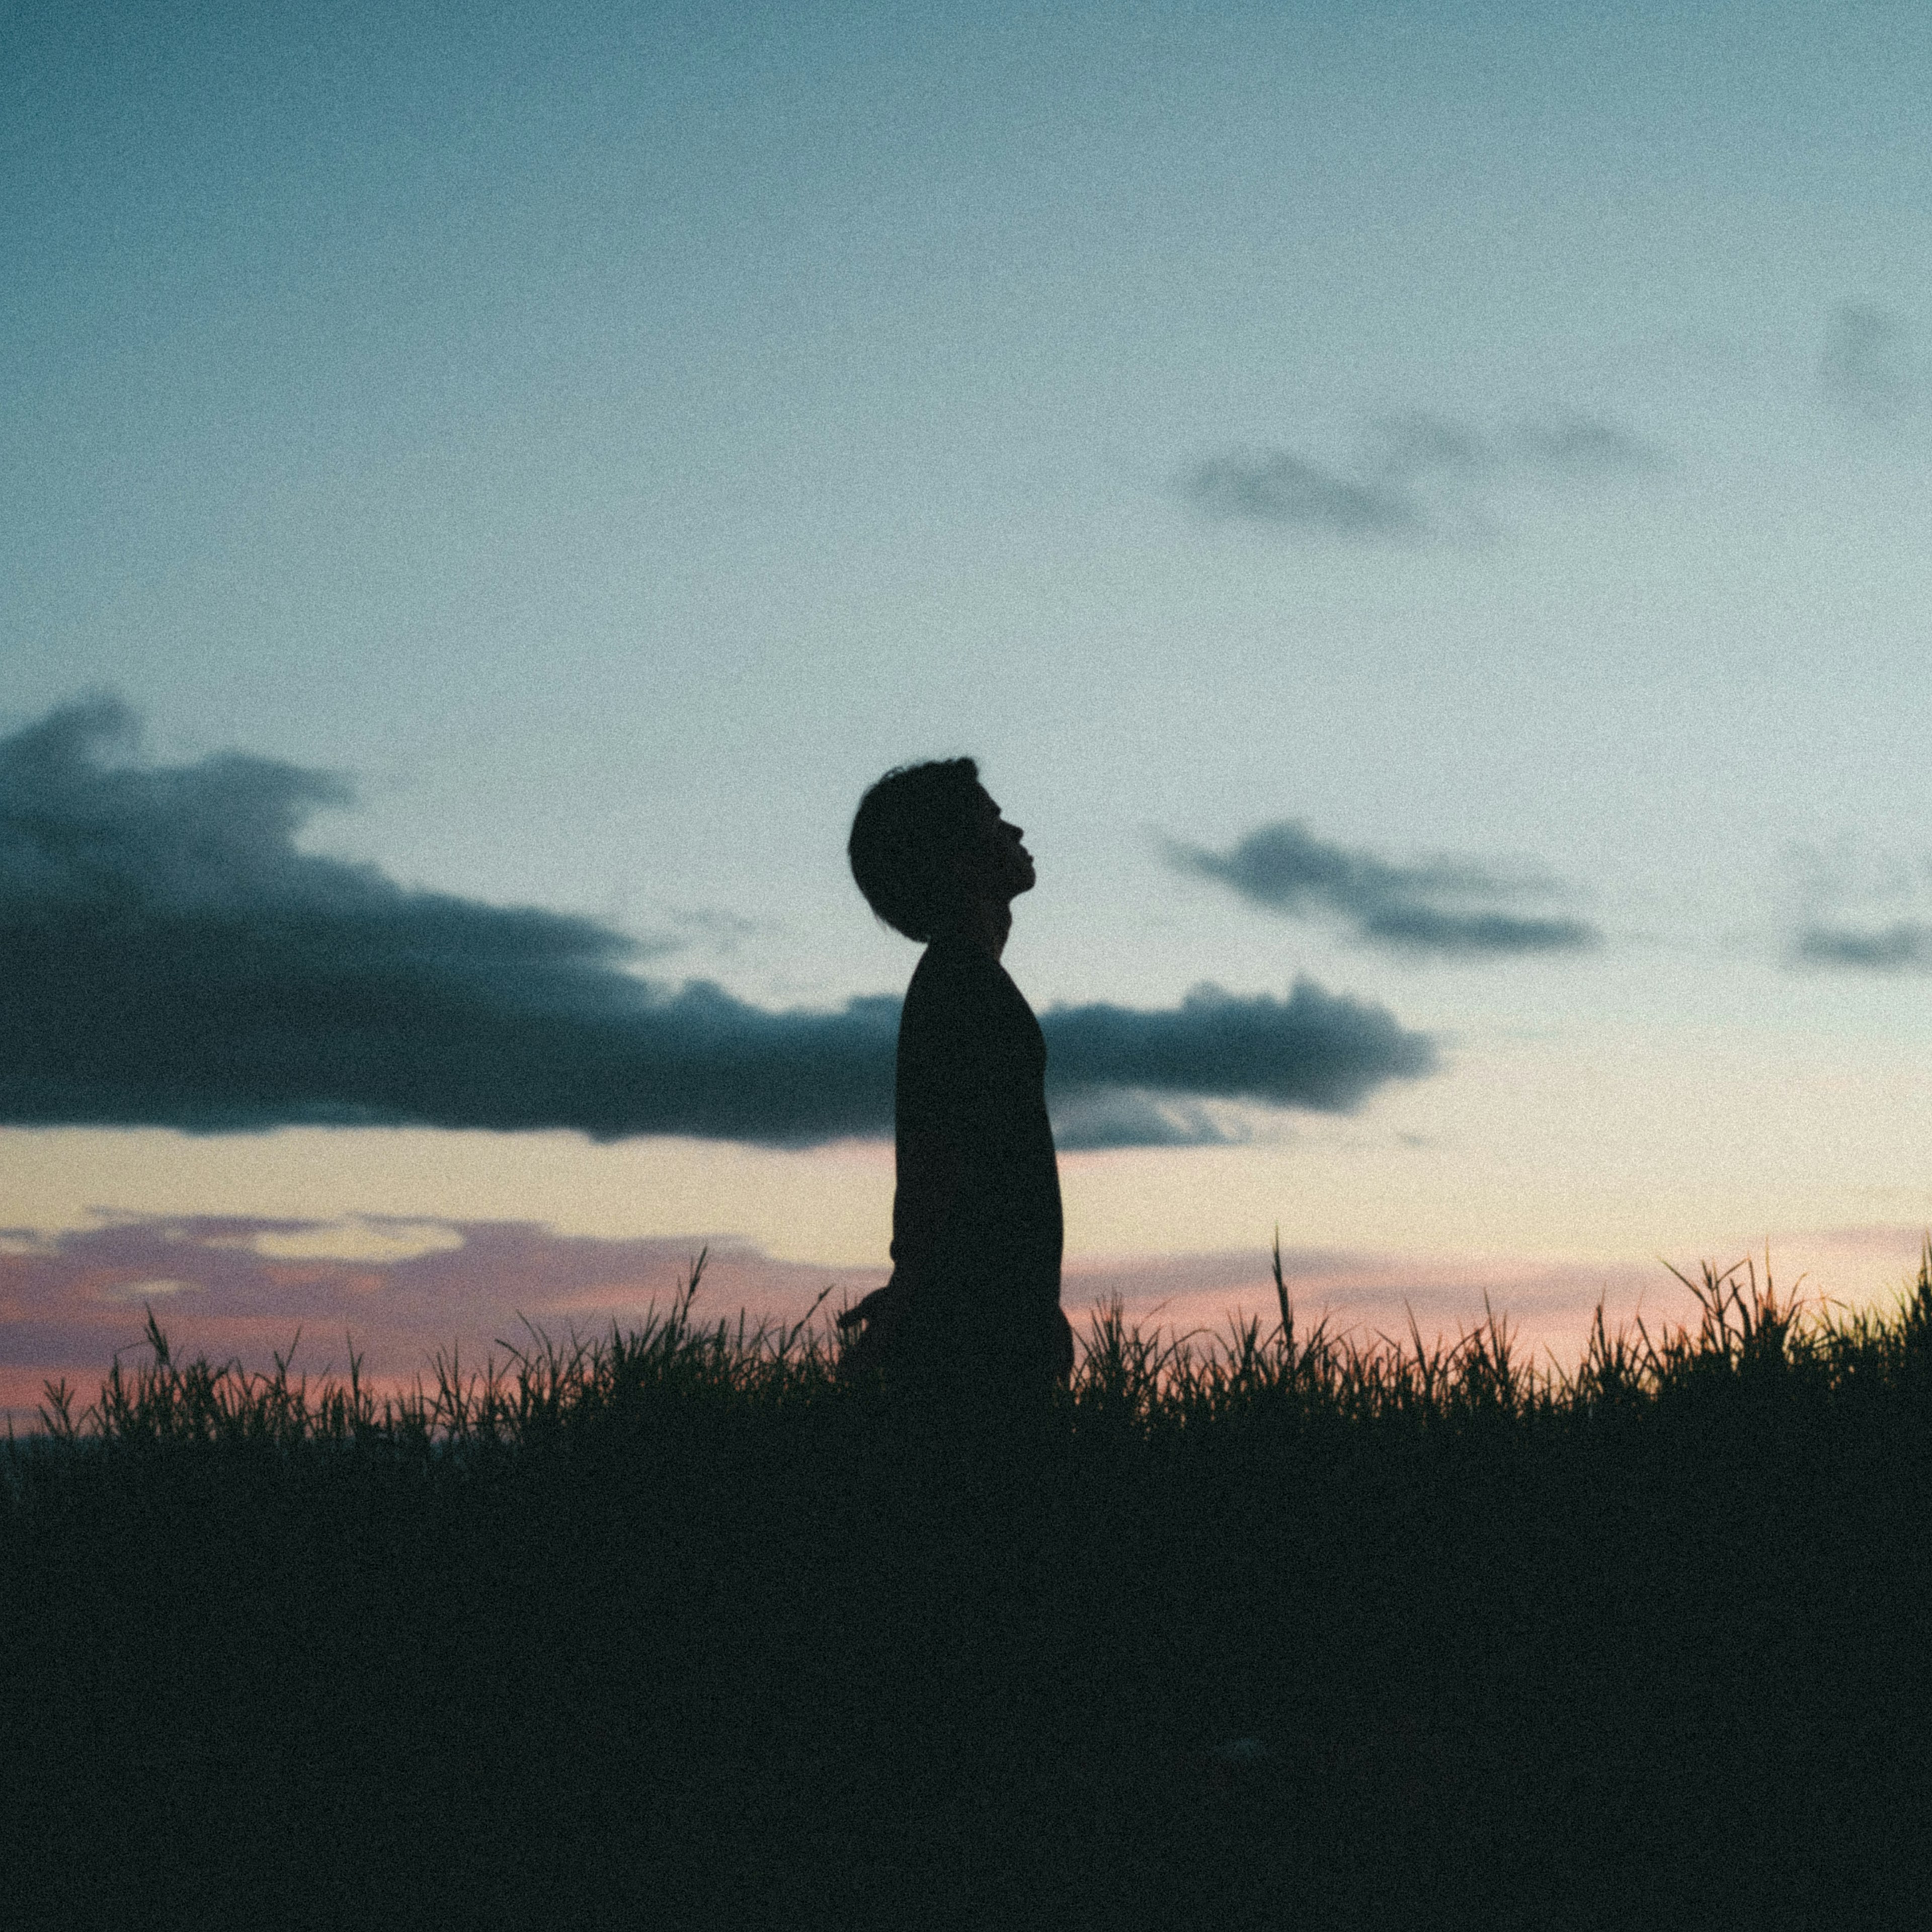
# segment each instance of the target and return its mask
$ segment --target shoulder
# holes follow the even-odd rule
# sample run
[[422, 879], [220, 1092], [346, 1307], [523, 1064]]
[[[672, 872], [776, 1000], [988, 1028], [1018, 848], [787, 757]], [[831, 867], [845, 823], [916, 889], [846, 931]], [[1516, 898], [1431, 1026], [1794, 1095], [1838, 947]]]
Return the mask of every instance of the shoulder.
[[998, 962], [977, 947], [935, 945], [928, 948], [913, 975], [902, 1007], [899, 1032], [900, 1060], [934, 1060], [959, 1066], [999, 1058], [1026, 1010]]

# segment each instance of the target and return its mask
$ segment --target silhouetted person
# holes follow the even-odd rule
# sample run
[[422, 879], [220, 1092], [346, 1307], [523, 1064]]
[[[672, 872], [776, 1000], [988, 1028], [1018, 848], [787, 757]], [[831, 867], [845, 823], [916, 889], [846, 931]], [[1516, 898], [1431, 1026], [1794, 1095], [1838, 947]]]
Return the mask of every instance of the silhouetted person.
[[896, 1089], [896, 1178], [890, 1282], [844, 1318], [866, 1325], [848, 1359], [895, 1373], [924, 1373], [990, 1393], [1066, 1383], [1073, 1366], [1072, 1334], [1058, 1304], [1064, 1230], [1055, 1153], [1044, 1098], [1045, 1042], [1032, 1011], [999, 962], [1011, 923], [1011, 901], [1036, 882], [1021, 829], [1005, 822], [968, 758], [896, 769], [868, 790], [855, 815], [848, 848], [854, 878], [875, 914], [904, 935], [926, 944], [904, 997], [898, 1042]]

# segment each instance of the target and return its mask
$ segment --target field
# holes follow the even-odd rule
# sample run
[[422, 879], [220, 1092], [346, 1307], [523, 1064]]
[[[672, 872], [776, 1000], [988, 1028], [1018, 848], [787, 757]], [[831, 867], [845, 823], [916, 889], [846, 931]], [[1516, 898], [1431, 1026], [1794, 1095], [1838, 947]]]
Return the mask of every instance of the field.
[[1517, 1360], [1500, 1321], [1454, 1342], [1342, 1342], [1298, 1324], [1284, 1282], [1278, 1322], [1204, 1342], [1096, 1322], [1070, 1394], [1031, 1407], [939, 1408], [915, 1392], [842, 1384], [830, 1326], [760, 1333], [699, 1319], [701, 1280], [643, 1332], [556, 1346], [540, 1336], [478, 1371], [445, 1361], [401, 1404], [344, 1384], [172, 1360], [164, 1334], [86, 1404], [63, 1389], [0, 1462], [0, 1709], [10, 1786], [0, 1848], [21, 1924], [1160, 1928], [1922, 1925], [1932, 1821], [1932, 1253], [1894, 1312], [1873, 1315], [1793, 1304], [1753, 1265], [1702, 1270], [1696, 1326], [1606, 1333], [1568, 1370]]

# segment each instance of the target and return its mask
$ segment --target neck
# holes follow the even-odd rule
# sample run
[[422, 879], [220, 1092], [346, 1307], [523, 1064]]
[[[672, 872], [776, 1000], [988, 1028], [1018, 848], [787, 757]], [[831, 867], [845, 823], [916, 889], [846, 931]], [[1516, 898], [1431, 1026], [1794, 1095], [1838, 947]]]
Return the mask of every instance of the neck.
[[1010, 903], [1000, 900], [982, 899], [972, 902], [950, 928], [951, 936], [963, 939], [988, 953], [995, 960], [1000, 957], [1010, 931], [1012, 917]]

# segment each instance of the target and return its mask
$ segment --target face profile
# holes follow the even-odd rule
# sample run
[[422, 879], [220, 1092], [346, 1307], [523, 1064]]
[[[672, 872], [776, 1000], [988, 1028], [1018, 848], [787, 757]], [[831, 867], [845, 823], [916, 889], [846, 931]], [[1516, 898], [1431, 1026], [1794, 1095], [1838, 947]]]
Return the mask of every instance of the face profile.
[[974, 806], [977, 818], [976, 842], [961, 860], [961, 881], [970, 897], [1004, 906], [1015, 897], [1033, 889], [1037, 880], [1034, 859], [1024, 844], [1024, 829], [1006, 820], [998, 803], [980, 786]]

